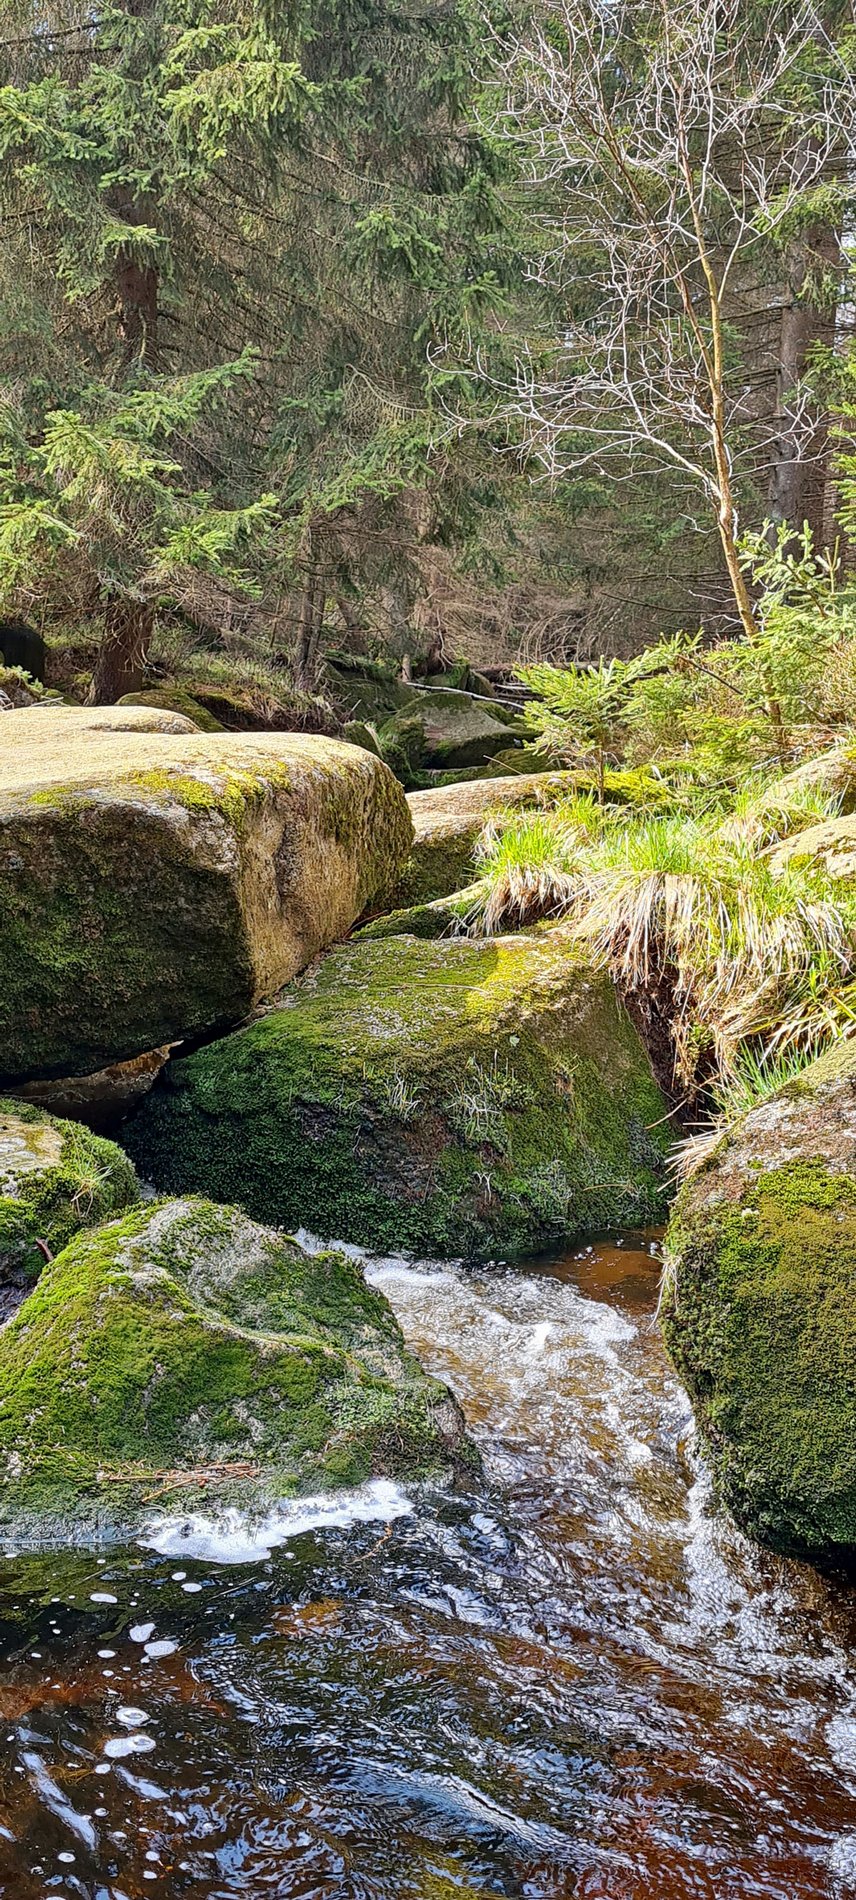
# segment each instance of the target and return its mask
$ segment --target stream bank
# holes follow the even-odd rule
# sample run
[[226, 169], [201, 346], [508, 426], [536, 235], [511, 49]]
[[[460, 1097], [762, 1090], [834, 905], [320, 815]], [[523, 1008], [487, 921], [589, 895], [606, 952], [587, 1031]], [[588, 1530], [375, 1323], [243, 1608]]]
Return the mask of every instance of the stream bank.
[[852, 1595], [809, 1569], [762, 1553], [710, 1507], [706, 1473], [693, 1462], [689, 1405], [666, 1360], [653, 1317], [661, 1268], [654, 1242], [630, 1237], [485, 1275], [395, 1260], [369, 1268], [429, 1371], [451, 1381], [486, 1463], [490, 1493], [396, 1491], [340, 1505], [326, 1526], [299, 1519], [270, 1555], [221, 1544], [215, 1557], [162, 1523], [154, 1549], [7, 1557], [0, 1573], [5, 1662], [0, 1677], [0, 1891], [19, 1900], [103, 1900], [159, 1893], [182, 1900], [456, 1900], [650, 1900], [839, 1900], [856, 1891], [856, 1618]]

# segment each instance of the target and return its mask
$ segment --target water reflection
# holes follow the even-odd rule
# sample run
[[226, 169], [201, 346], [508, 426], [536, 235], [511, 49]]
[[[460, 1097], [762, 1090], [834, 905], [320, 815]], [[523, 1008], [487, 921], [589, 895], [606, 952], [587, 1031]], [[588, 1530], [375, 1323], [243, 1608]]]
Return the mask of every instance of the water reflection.
[[300, 1524], [267, 1556], [187, 1542], [174, 1524], [157, 1550], [9, 1558], [0, 1572], [0, 1895], [118, 1900], [154, 1893], [203, 1900], [455, 1900], [501, 1894], [522, 1900], [744, 1900], [811, 1900], [856, 1892], [856, 1691], [854, 1597], [801, 1567], [764, 1557], [710, 1511], [705, 1478], [693, 1465], [687, 1405], [664, 1360], [653, 1320], [659, 1265], [648, 1240], [625, 1240], [527, 1271], [469, 1275], [382, 1262], [371, 1268], [427, 1364], [452, 1382], [483, 1447], [489, 1486], [477, 1496], [433, 1495], [344, 1525]]

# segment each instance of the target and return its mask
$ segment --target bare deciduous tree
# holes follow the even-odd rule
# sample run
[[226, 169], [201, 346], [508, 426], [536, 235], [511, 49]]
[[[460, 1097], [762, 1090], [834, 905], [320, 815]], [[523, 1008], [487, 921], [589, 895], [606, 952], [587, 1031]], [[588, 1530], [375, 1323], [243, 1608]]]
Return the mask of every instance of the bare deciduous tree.
[[789, 461], [818, 441], [818, 419], [805, 384], [792, 365], [765, 417], [759, 413], [741, 321], [747, 283], [765, 279], [775, 297], [776, 261], [819, 216], [838, 217], [852, 162], [856, 129], [856, 85], [823, 14], [811, 0], [770, 0], [539, 0], [533, 24], [496, 44], [502, 93], [501, 130], [518, 147], [533, 194], [541, 252], [532, 270], [541, 283], [568, 296], [568, 323], [546, 369], [532, 357], [519, 361], [513, 407], [534, 453], [553, 474], [626, 456], [633, 470], [668, 464], [702, 495], [715, 516], [734, 601], [747, 636], [758, 631], [738, 547], [738, 501], [743, 475], [768, 473], [785, 437]]

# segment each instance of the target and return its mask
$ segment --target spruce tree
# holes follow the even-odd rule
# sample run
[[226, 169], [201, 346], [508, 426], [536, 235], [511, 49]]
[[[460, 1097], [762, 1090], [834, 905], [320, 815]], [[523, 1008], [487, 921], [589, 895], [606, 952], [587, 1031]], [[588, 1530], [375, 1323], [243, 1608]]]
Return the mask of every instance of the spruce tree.
[[407, 560], [420, 535], [418, 496], [441, 514], [455, 508], [456, 459], [435, 364], [440, 345], [481, 332], [504, 306], [516, 261], [502, 226], [491, 143], [466, 127], [472, 32], [462, 0], [431, 0], [418, 15], [374, 0], [336, 0], [308, 11], [272, 0], [111, 0], [89, 15], [69, 1], [15, 5], [0, 38], [0, 313], [0, 597], [6, 606], [51, 609], [61, 600], [101, 619], [105, 631], [91, 693], [107, 700], [137, 686], [158, 600], [181, 602], [190, 575], [202, 570], [237, 588], [299, 590], [295, 663], [306, 684], [313, 680], [327, 597]]

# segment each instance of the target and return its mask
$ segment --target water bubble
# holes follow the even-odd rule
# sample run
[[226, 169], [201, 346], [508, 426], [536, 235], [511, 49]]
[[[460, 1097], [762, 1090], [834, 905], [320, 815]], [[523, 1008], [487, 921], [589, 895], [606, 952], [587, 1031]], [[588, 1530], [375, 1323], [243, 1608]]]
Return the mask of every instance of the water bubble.
[[155, 1629], [155, 1623], [152, 1621], [133, 1625], [129, 1630], [130, 1639], [136, 1643], [145, 1644], [153, 1634]]
[[107, 1592], [94, 1592], [90, 1594], [90, 1601], [95, 1604], [114, 1605], [119, 1601], [116, 1596]]
[[116, 1713], [116, 1719], [126, 1728], [135, 1729], [145, 1725], [151, 1718], [147, 1712], [133, 1706], [122, 1706]]
[[153, 1660], [166, 1657], [176, 1652], [178, 1645], [175, 1641], [168, 1639], [161, 1639], [145, 1643], [145, 1655]]
[[104, 1744], [104, 1754], [110, 1759], [120, 1759], [129, 1755], [149, 1752], [155, 1748], [155, 1739], [146, 1733], [136, 1732], [125, 1736], [111, 1738]]

